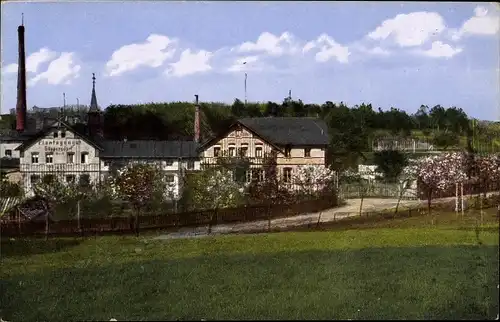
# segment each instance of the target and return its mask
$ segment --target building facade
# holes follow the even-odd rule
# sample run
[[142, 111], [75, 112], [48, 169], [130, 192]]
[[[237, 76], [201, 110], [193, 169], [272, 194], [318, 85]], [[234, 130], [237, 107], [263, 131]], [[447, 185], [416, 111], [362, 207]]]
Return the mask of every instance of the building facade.
[[229, 129], [218, 136], [204, 143], [200, 149], [202, 161], [202, 166], [207, 163], [212, 165], [218, 157], [233, 157], [242, 156], [247, 158], [251, 161], [250, 170], [247, 174], [247, 180], [262, 180], [264, 175], [263, 164], [264, 158], [274, 152], [276, 156], [276, 166], [279, 176], [285, 182], [290, 181], [298, 166], [307, 165], [326, 165], [326, 149], [328, 145], [328, 134], [326, 124], [321, 120], [313, 118], [285, 117], [267, 117], [265, 118], [246, 118], [238, 120]]

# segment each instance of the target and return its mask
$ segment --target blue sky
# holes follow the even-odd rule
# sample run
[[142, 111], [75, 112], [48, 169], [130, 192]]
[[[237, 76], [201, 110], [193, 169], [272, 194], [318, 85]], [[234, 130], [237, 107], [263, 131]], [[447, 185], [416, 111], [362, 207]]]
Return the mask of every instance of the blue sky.
[[305, 102], [322, 103], [328, 100], [353, 105], [365, 102], [384, 109], [395, 107], [413, 112], [422, 104], [462, 107], [470, 116], [497, 121], [500, 117], [499, 70], [499, 6], [490, 3], [314, 2], [169, 2], [2, 3], [1, 22], [2, 60], [1, 107], [3, 113], [16, 106], [17, 30], [23, 12], [25, 18], [28, 79], [28, 106], [61, 106], [64, 91], [67, 104], [89, 104], [92, 81], [92, 72], [96, 72], [98, 101], [101, 106], [158, 101], [191, 101], [197, 93], [201, 100], [231, 102], [237, 97], [244, 100], [244, 74], [248, 74], [247, 96], [249, 101], [281, 101], [292, 89], [292, 96]]

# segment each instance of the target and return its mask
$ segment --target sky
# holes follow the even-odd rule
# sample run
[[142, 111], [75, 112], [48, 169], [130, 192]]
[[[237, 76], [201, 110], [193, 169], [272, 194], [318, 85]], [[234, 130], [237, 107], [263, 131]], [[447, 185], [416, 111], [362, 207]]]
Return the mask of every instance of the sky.
[[27, 81], [27, 106], [49, 107], [62, 105], [64, 92], [67, 104], [90, 104], [93, 72], [96, 74], [96, 92], [99, 105], [104, 108], [112, 104], [131, 104], [151, 102], [192, 101], [197, 93], [201, 101], [215, 101], [231, 103], [235, 98], [245, 99], [245, 74], [248, 101], [282, 101], [291, 90], [293, 99], [300, 99], [306, 103], [343, 102], [350, 106], [365, 103], [384, 110], [394, 107], [413, 113], [422, 105], [463, 108], [471, 117], [488, 120], [500, 120], [500, 52], [499, 47], [500, 7], [495, 3], [409, 2], [207, 2], [201, 1], [165, 2], [2, 2], [1, 7], [1, 109], [3, 113], [15, 107], [17, 79], [17, 30], [23, 12], [26, 31]]

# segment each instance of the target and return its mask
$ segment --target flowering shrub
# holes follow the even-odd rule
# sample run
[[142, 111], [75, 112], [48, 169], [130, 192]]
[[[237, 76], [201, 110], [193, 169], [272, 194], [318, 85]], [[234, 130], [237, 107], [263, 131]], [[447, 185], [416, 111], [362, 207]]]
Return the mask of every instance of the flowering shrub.
[[467, 158], [465, 153], [447, 153], [434, 156], [427, 157], [419, 160], [416, 174], [418, 179], [427, 189], [430, 193], [434, 190], [443, 190], [456, 183], [462, 183], [467, 180], [467, 175], [466, 171], [467, 165]]
[[133, 164], [117, 171], [117, 175], [109, 180], [111, 187], [111, 191], [114, 196], [123, 198], [123, 199], [128, 201], [138, 210], [142, 208], [159, 194], [164, 195], [167, 189], [167, 186], [161, 176], [161, 172], [154, 166], [146, 164]]
[[187, 210], [202, 209], [214, 209], [232, 207], [239, 205], [244, 197], [247, 183], [234, 180], [234, 174], [232, 170], [225, 167], [213, 167], [202, 171], [192, 174], [186, 179], [186, 183], [183, 192], [183, 196], [182, 200], [184, 205]]
[[335, 177], [335, 172], [331, 170], [323, 165], [302, 165], [297, 167], [292, 177], [292, 183], [295, 187], [299, 189], [298, 192], [310, 195], [315, 193], [324, 191], [329, 188], [332, 188], [334, 183]]
[[496, 182], [500, 182], [500, 155], [490, 155], [488, 156], [480, 156], [475, 159], [475, 168], [476, 172], [475, 179], [479, 181], [482, 185], [486, 185], [490, 183]]

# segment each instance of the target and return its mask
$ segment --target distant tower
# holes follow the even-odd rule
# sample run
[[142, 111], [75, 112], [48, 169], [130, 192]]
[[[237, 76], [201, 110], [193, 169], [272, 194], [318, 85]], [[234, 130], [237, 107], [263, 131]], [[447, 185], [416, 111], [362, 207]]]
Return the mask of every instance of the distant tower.
[[87, 121], [89, 135], [92, 137], [103, 137], [103, 119], [102, 112], [99, 108], [97, 102], [96, 94], [95, 89], [95, 76], [94, 72], [92, 77], [93, 83], [92, 90], [90, 107], [88, 113], [88, 123]]

